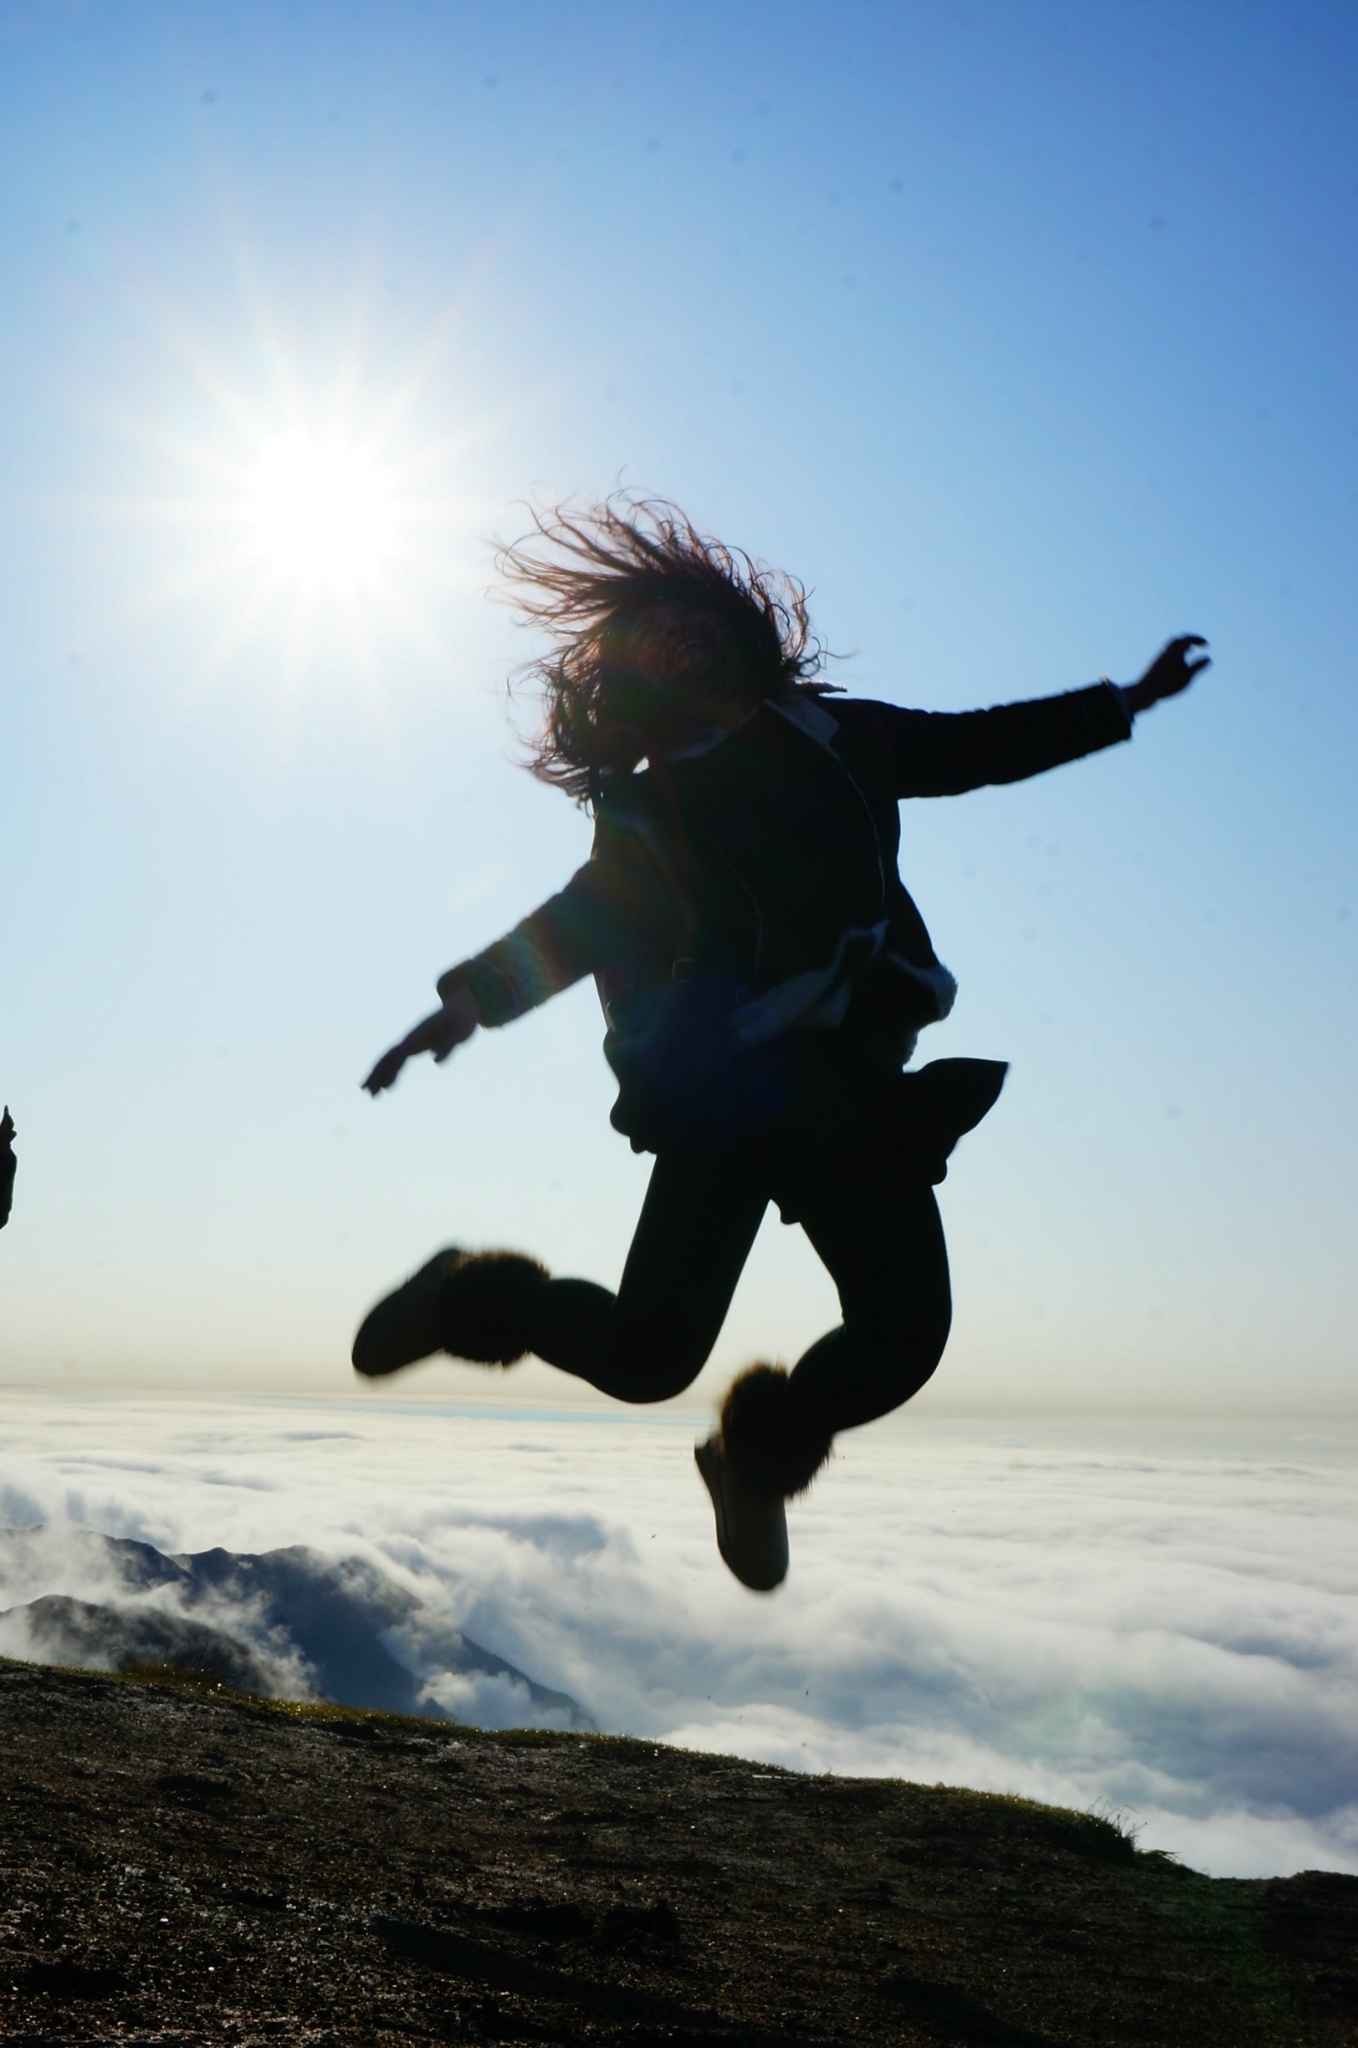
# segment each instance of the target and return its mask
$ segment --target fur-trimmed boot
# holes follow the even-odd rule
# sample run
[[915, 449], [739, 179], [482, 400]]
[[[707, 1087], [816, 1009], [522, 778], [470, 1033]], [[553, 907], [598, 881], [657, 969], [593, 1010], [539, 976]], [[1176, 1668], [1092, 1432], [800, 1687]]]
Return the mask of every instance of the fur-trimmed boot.
[[810, 1440], [794, 1416], [789, 1377], [784, 1367], [759, 1362], [746, 1370], [731, 1386], [722, 1405], [719, 1431], [695, 1450], [695, 1460], [714, 1504], [719, 1552], [735, 1576], [752, 1591], [771, 1591], [785, 1578], [789, 1560], [784, 1500], [805, 1490], [830, 1453], [829, 1440]]
[[543, 1265], [525, 1255], [508, 1251], [473, 1253], [447, 1247], [369, 1312], [356, 1335], [352, 1355], [355, 1370], [368, 1377], [385, 1376], [442, 1350], [471, 1362], [508, 1367], [526, 1356], [530, 1347], [528, 1324], [532, 1294], [551, 1276]]

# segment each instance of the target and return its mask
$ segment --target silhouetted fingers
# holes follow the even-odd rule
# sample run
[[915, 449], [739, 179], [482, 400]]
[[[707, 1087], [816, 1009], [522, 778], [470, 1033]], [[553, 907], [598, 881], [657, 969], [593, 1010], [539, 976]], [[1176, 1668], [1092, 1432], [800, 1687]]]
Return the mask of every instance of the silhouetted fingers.
[[1199, 635], [1181, 635], [1169, 641], [1152, 663], [1141, 680], [1141, 685], [1148, 701], [1175, 694], [1185, 689], [1202, 669], [1210, 665], [1209, 658], [1189, 659], [1190, 651], [1207, 645], [1205, 638]]
[[1156, 666], [1163, 664], [1177, 666], [1187, 665], [1190, 651], [1207, 645], [1206, 639], [1198, 635], [1184, 635], [1176, 637], [1166, 644], [1156, 661]]
[[372, 1096], [391, 1087], [397, 1078], [405, 1062], [406, 1052], [404, 1042], [382, 1056], [361, 1085]]
[[1189, 658], [1193, 650], [1206, 647], [1208, 643], [1203, 636], [1192, 634], [1177, 637], [1169, 643], [1161, 660], [1169, 658], [1190, 677], [1200, 672], [1202, 668], [1210, 665], [1210, 658], [1204, 657], [1194, 660]]
[[1197, 635], [1186, 635], [1171, 643], [1178, 668], [1183, 679], [1183, 688], [1211, 664], [1210, 657], [1205, 656], [1190, 660], [1190, 651], [1207, 646], [1206, 639]]

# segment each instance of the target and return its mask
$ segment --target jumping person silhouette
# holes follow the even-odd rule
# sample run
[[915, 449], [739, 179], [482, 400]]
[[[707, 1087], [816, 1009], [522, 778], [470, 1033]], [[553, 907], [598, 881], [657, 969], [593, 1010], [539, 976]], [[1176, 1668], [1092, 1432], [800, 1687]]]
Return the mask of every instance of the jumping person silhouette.
[[769, 1591], [788, 1569], [785, 1499], [807, 1488], [838, 1434], [895, 1410], [930, 1378], [944, 1350], [951, 1314], [947, 1258], [933, 1189], [959, 1136], [989, 1111], [1005, 1077], [1002, 1062], [951, 1059], [906, 1072], [920, 1029], [948, 1015], [956, 989], [897, 873], [900, 799], [944, 796], [1029, 777], [1130, 737], [1134, 715], [1183, 690], [1207, 663], [1196, 634], [1173, 639], [1139, 679], [976, 712], [939, 714], [844, 697], [821, 679], [802, 586], [703, 536], [666, 503], [619, 500], [546, 519], [500, 559], [528, 618], [548, 633], [552, 650], [532, 668], [546, 704], [532, 767], [594, 812], [593, 855], [562, 890], [497, 942], [439, 978], [440, 1007], [380, 1059], [363, 1085], [376, 1097], [419, 1052], [443, 1061], [479, 1027], [499, 1028], [589, 973], [595, 975], [608, 1024], [603, 1049], [621, 1086], [611, 1122], [656, 1163], [617, 1294], [584, 1279], [558, 1278], [518, 1251], [445, 1249], [366, 1316], [352, 1350], [360, 1374], [385, 1375], [439, 1351], [504, 1367], [531, 1353], [628, 1403], [661, 1402], [688, 1387], [710, 1354], [769, 1201], [801, 1226], [836, 1283], [844, 1320], [810, 1347], [793, 1370], [755, 1363], [727, 1391], [717, 1432], [694, 1453], [714, 1505], [720, 1554], [745, 1586]]

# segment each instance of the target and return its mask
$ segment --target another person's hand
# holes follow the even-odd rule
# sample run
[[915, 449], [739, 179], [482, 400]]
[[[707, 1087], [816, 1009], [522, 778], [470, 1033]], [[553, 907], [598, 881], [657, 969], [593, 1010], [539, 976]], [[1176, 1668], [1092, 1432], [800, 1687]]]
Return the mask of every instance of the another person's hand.
[[1203, 637], [1191, 634], [1177, 637], [1167, 644], [1136, 683], [1126, 687], [1125, 696], [1129, 708], [1134, 714], [1146, 710], [1160, 700], [1181, 693], [1201, 671], [1210, 666], [1210, 658], [1189, 659], [1191, 651], [1208, 645]]
[[441, 1063], [478, 1028], [480, 1017], [476, 1004], [467, 989], [453, 990], [440, 1009], [422, 1020], [378, 1061], [362, 1085], [373, 1096], [393, 1086], [408, 1058], [426, 1052], [432, 1053], [436, 1063]]
[[9, 1221], [17, 1162], [12, 1149], [12, 1141], [15, 1135], [15, 1126], [6, 1104], [0, 1117], [0, 1229]]

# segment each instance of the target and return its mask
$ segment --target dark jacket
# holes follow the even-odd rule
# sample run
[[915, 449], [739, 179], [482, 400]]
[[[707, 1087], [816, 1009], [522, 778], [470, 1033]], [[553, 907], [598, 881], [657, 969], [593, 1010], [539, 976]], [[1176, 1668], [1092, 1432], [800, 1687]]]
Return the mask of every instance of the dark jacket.
[[[685, 758], [608, 780], [597, 807], [593, 855], [564, 888], [499, 940], [440, 979], [440, 993], [467, 987], [486, 1026], [501, 1026], [588, 974], [596, 975], [606, 1012], [671, 978], [677, 962], [730, 975], [751, 998], [752, 1034], [809, 1024], [845, 1025], [851, 1038], [878, 1046], [898, 1068], [918, 1029], [948, 1012], [954, 985], [934, 952], [924, 921], [897, 873], [901, 799], [945, 796], [1028, 777], [1128, 738], [1132, 723], [1119, 690], [1102, 684], [1044, 699], [959, 714], [923, 712], [872, 701], [816, 697], [808, 693], [760, 706], [745, 724]], [[834, 955], [845, 933], [872, 934], [846, 965], [836, 994]]]

